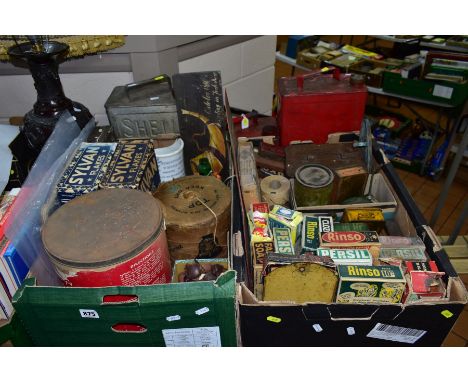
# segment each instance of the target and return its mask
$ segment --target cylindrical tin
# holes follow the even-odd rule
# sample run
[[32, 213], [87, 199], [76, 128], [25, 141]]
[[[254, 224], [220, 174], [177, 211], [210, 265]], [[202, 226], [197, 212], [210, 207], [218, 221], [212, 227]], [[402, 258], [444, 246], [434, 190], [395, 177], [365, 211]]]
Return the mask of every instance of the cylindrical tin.
[[169, 249], [172, 260], [219, 257], [226, 257], [227, 251], [227, 232], [230, 226], [230, 212], [231, 198], [230, 189], [221, 181], [212, 176], [186, 176], [160, 185], [154, 195], [163, 203]]
[[333, 185], [334, 176], [332, 170], [325, 166], [317, 164], [308, 164], [300, 167], [296, 170], [295, 175], [294, 193], [297, 207], [325, 205], [330, 203]]
[[59, 276], [67, 286], [88, 287], [113, 286], [122, 285], [126, 286], [168, 283], [171, 279], [171, 267], [161, 207], [159, 202], [149, 194], [136, 190], [115, 188], [96, 191], [76, 198], [60, 208], [47, 219], [42, 230], [42, 242]]

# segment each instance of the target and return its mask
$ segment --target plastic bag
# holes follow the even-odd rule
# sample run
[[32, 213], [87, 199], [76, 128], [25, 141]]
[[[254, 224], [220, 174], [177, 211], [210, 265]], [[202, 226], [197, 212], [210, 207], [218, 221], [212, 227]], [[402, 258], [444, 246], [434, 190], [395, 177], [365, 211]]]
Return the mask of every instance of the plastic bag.
[[54, 190], [64, 170], [67, 163], [77, 148], [88, 136], [95, 126], [95, 122], [92, 118], [81, 132], [75, 119], [66, 111], [61, 116], [53, 132], [47, 141], [24, 183], [18, 196], [12, 208], [12, 212], [5, 229], [5, 233], [12, 243], [24, 261], [30, 268], [31, 274], [36, 278], [39, 285], [63, 285], [56, 274], [42, 243], [41, 232], [43, 221], [41, 214], [43, 207], [49, 196]]

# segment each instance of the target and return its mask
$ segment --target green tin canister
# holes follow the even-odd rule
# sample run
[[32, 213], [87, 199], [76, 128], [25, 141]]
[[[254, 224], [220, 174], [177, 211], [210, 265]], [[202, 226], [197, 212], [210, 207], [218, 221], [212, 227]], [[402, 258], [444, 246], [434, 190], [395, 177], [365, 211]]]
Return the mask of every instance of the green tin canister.
[[295, 180], [294, 191], [296, 203], [298, 207], [316, 206], [330, 204], [331, 197], [333, 186], [334, 175], [331, 169], [325, 166], [317, 164], [307, 164], [298, 168], [295, 173]]

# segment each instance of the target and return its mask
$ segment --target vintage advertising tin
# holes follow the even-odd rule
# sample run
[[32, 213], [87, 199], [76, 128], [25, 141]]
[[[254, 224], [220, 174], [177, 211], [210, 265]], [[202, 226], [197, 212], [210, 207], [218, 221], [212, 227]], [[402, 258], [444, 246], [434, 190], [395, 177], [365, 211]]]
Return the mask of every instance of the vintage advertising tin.
[[352, 208], [346, 208], [343, 214], [342, 222], [362, 223], [366, 223], [370, 228], [372, 230], [379, 232], [385, 227], [385, 219], [382, 210], [378, 208], [362, 208], [358, 209]]
[[371, 266], [373, 261], [371, 253], [366, 249], [331, 249], [317, 248], [317, 256], [328, 256], [333, 260], [335, 264], [346, 265], [364, 265]]
[[284, 228], [274, 227], [273, 232], [274, 244], [276, 252], [277, 253], [289, 255], [294, 255], [295, 253], [291, 238], [290, 230], [288, 228]]
[[313, 206], [330, 204], [333, 187], [333, 182], [334, 176], [332, 171], [326, 166], [315, 164], [308, 164], [298, 168], [295, 173], [295, 181], [294, 188], [295, 198], [297, 205], [302, 207], [307, 206]]
[[160, 134], [175, 133], [179, 133], [179, 128], [176, 104], [173, 96], [169, 77], [162, 75], [151, 79], [122, 86], [115, 87], [105, 104], [106, 111], [111, 125], [117, 138], [137, 138], [144, 139], [155, 138]]
[[79, 197], [61, 207], [46, 220], [42, 230], [42, 242], [59, 276], [66, 286], [87, 287], [116, 286], [121, 285], [128, 286], [167, 283], [171, 281], [171, 267], [160, 202], [148, 194], [137, 190], [115, 188], [96, 191]]
[[170, 254], [172, 260], [200, 258], [227, 257], [227, 232], [230, 226], [231, 206], [231, 191], [223, 182], [212, 176], [199, 176], [193, 175], [180, 178], [161, 184], [153, 195], [163, 203], [163, 208]]
[[301, 238], [302, 230], [303, 215], [301, 212], [288, 209], [279, 205], [275, 205], [268, 215], [268, 220], [269, 226], [272, 230], [274, 227], [283, 228], [289, 228], [292, 242], [292, 246]]
[[306, 215], [305, 214], [303, 224], [303, 230], [301, 238], [301, 253], [308, 252], [315, 252], [319, 246], [320, 242], [319, 241], [319, 221], [318, 217]]
[[339, 283], [336, 302], [341, 303], [399, 303], [405, 290], [406, 280], [400, 267], [394, 266], [368, 266], [346, 265], [338, 265]]
[[160, 183], [155, 178], [158, 170], [153, 145], [151, 140], [123, 140], [117, 144], [116, 149], [108, 168], [105, 178], [101, 184], [101, 188], [122, 188], [139, 189], [143, 191], [151, 191]]
[[65, 203], [80, 195], [97, 190], [106, 173], [108, 166], [116, 147], [116, 143], [82, 143], [76, 152], [74, 156], [62, 175], [57, 185], [57, 197], [61, 204]]

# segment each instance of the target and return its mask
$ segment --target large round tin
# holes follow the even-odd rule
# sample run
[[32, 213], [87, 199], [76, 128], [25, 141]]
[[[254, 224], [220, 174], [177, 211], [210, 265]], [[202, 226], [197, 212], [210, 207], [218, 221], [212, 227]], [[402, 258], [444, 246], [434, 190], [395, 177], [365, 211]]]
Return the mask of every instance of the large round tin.
[[[227, 253], [227, 232], [230, 226], [231, 196], [229, 188], [221, 181], [212, 176], [200, 176], [194, 175], [176, 179], [160, 185], [154, 195], [163, 204], [164, 216], [166, 224], [169, 249], [172, 260], [217, 257], [225, 257]], [[216, 244], [213, 237], [216, 232]]]
[[160, 202], [149, 194], [136, 190], [115, 188], [97, 191], [77, 197], [60, 208], [47, 219], [42, 230], [42, 239], [44, 246], [60, 277], [66, 285], [88, 287], [127, 285], [125, 286], [170, 283], [171, 267]]
[[297, 207], [301, 207], [325, 205], [330, 203], [333, 185], [334, 176], [332, 170], [325, 166], [317, 164], [308, 164], [300, 167], [296, 170], [295, 175], [294, 193]]

